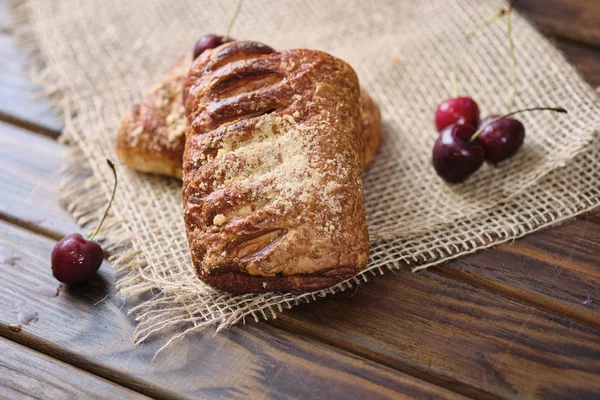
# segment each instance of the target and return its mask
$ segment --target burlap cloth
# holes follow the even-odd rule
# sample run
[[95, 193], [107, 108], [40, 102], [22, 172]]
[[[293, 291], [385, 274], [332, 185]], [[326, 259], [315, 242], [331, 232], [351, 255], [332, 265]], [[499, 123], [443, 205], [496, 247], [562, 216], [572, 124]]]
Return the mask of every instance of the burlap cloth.
[[[496, 167], [486, 165], [463, 185], [449, 186], [436, 176], [430, 161], [432, 145], [437, 135], [432, 120], [436, 104], [449, 96], [448, 78], [453, 50], [466, 31], [507, 4], [502, 1], [456, 0], [392, 1], [296, 0], [246, 1], [232, 32], [233, 37], [260, 40], [276, 48], [304, 47], [321, 49], [347, 60], [357, 71], [362, 84], [380, 105], [385, 125], [385, 140], [379, 155], [364, 177], [372, 256], [368, 268], [352, 279], [326, 290], [300, 295], [286, 293], [234, 296], [208, 288], [194, 276], [183, 225], [179, 182], [119, 168], [120, 182], [110, 222], [103, 231], [111, 254], [110, 261], [119, 274], [118, 289], [122, 295], [132, 296], [153, 293], [130, 311], [137, 313], [137, 343], [162, 330], [172, 339], [213, 324], [220, 330], [251, 316], [256, 319], [273, 317], [298, 303], [348, 289], [387, 269], [409, 267], [419, 269], [518, 237], [593, 208], [600, 203], [600, 150], [594, 135], [600, 128], [600, 109], [597, 95], [579, 76], [554, 47], [517, 14], [513, 18], [518, 69], [518, 108], [546, 105], [566, 107], [570, 114], [533, 113], [519, 117], [526, 125], [527, 135], [524, 147], [513, 160]], [[34, 77], [66, 119], [63, 139], [74, 146], [66, 164], [63, 194], [67, 207], [82, 225], [93, 228], [109, 196], [112, 180], [104, 159], [117, 160], [114, 150], [115, 134], [121, 113], [162, 77], [167, 68], [205, 32], [224, 32], [235, 8], [235, 0], [123, 1], [29, 0], [13, 6], [21, 43], [35, 52]], [[459, 80], [461, 93], [473, 96], [480, 104], [483, 114], [506, 112], [510, 89], [511, 68], [505, 22], [499, 21], [478, 36], [462, 57]]]

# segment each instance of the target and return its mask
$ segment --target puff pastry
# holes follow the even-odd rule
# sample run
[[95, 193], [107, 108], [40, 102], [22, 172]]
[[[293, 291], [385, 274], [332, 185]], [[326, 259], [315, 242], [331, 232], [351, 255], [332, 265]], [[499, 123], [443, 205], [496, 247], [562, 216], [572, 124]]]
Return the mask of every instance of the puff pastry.
[[353, 276], [367, 265], [369, 247], [361, 178], [363, 156], [361, 130], [360, 91], [356, 74], [346, 62], [322, 52], [300, 49], [278, 51], [257, 42], [236, 41], [205, 52], [194, 62], [184, 84], [183, 100], [188, 120], [183, 167], [183, 202], [185, 223], [193, 261], [200, 279], [213, 287], [235, 293], [278, 291], [304, 292], [327, 287]]
[[[181, 58], [170, 68], [162, 82], [154, 86], [143, 98], [140, 104], [134, 105], [123, 114], [118, 131], [116, 149], [121, 162], [131, 168], [144, 172], [153, 173], [181, 178], [182, 174], [182, 160], [185, 142], [184, 131], [187, 123], [184, 113], [181, 93], [182, 85], [192, 63], [191, 53]], [[361, 94], [361, 134], [363, 145], [363, 168], [369, 165], [376, 153], [382, 140], [381, 116], [378, 107], [368, 94], [362, 89]]]
[[187, 123], [181, 98], [182, 85], [192, 62], [191, 52], [179, 59], [176, 64], [169, 69], [163, 81], [155, 85], [143, 98], [140, 104], [135, 105], [126, 110], [121, 119], [117, 134], [116, 151], [121, 162], [129, 167], [139, 171], [153, 173], [181, 178], [182, 172], [182, 159], [185, 143], [184, 133]]

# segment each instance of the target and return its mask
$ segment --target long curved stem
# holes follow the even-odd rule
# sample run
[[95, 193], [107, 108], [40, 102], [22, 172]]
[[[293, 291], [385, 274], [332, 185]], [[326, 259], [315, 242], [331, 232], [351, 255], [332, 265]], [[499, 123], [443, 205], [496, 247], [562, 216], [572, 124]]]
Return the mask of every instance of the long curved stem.
[[517, 76], [517, 63], [515, 51], [515, 46], [512, 33], [512, 23], [511, 19], [512, 9], [512, 3], [511, 1], [506, 15], [507, 33], [509, 42], [512, 67], [511, 76], [512, 74], [512, 83], [511, 81], [512, 89], [511, 96], [508, 110], [511, 112], [515, 104], [515, 100], [517, 95], [517, 82], [516, 84]]
[[516, 114], [524, 112], [535, 111], [550, 111], [562, 113], [567, 113], [567, 110], [561, 107], [535, 107], [531, 108], [528, 108], [510, 112], [499, 117], [482, 126], [473, 134], [469, 140], [469, 143], [473, 142], [488, 126], [502, 119], [504, 119]]
[[242, 6], [243, 0], [238, 0], [238, 2], [236, 6], [236, 9], [227, 29], [225, 37], [224, 36], [223, 42], [227, 42], [229, 38], [231, 30], [238, 16]]
[[113, 202], [115, 196], [117, 185], [117, 176], [115, 167], [113, 162], [107, 159], [107, 163], [111, 169], [113, 173], [114, 179], [114, 183], [111, 197], [107, 207], [103, 216], [99, 224], [94, 233], [90, 236], [89, 240], [92, 242], [100, 230], [108, 214]]
[[501, 17], [506, 13], [507, 10], [501, 9], [493, 16], [483, 21], [472, 29], [464, 38], [462, 42], [458, 45], [455, 51], [453, 59], [453, 63], [450, 80], [451, 90], [451, 97], [458, 97], [458, 91], [457, 76], [458, 64], [463, 51], [466, 46], [479, 31], [488, 26]]

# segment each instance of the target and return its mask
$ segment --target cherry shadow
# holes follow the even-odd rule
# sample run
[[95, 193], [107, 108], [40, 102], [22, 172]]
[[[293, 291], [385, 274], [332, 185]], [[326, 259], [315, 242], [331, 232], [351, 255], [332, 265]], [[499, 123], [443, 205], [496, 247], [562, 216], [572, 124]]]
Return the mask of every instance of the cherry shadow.
[[63, 285], [62, 291], [73, 299], [85, 304], [93, 305], [110, 295], [111, 296], [115, 294], [114, 279], [110, 279], [106, 274], [100, 272], [95, 275], [89, 280], [77, 284]]

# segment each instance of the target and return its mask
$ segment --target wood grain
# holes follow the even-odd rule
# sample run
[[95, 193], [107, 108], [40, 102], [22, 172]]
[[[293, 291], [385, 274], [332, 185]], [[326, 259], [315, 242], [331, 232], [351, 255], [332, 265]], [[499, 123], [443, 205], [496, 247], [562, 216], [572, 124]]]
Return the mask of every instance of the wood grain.
[[544, 32], [555, 36], [562, 37], [596, 46], [600, 46], [600, 2], [596, 0], [514, 0], [514, 7], [520, 12], [531, 20], [539, 28]]
[[0, 167], [2, 171], [0, 175], [0, 215], [7, 219], [51, 237], [58, 238], [68, 234], [81, 231], [69, 213], [61, 208], [58, 199], [58, 194], [60, 178], [59, 170], [62, 157], [66, 150], [65, 146], [44, 136], [34, 134], [20, 128], [0, 122]]
[[499, 246], [492, 251], [485, 251], [455, 260], [436, 268], [443, 273], [458, 278], [478, 287], [483, 287], [520, 301], [536, 305], [593, 327], [600, 329], [600, 225], [585, 220], [581, 220], [525, 237], [511, 244]]
[[[104, 264], [97, 279], [77, 287], [66, 288], [58, 297], [49, 298], [31, 289], [38, 286], [55, 287], [56, 283], [50, 275], [49, 257], [54, 241], [0, 221], [0, 272], [4, 278], [0, 282], [0, 335], [90, 372], [153, 397], [168, 398], [188, 397], [245, 398], [267, 397], [278, 398], [322, 397], [369, 398], [395, 398], [400, 393], [413, 398], [459, 398], [453, 393], [363, 358], [265, 324], [241, 326], [215, 336], [211, 330], [187, 337], [159, 355], [156, 361], [151, 362], [155, 351], [164, 343], [162, 339], [152, 340], [137, 348], [132, 345], [133, 320], [126, 312], [128, 305], [114, 295], [114, 276], [109, 266]], [[26, 327], [19, 333], [14, 333], [5, 326], [15, 322], [14, 302], [21, 300], [39, 313], [39, 321]]]
[[581, 219], [598, 224], [600, 224], [600, 209], [596, 209], [579, 217]]
[[48, 102], [40, 94], [41, 90], [32, 84], [28, 78], [27, 73], [23, 68], [27, 58], [23, 53], [15, 49], [12, 36], [0, 33], [0, 69], [2, 73], [0, 77], [0, 120], [14, 124], [51, 137], [57, 137], [62, 128]]
[[480, 398], [552, 398], [553, 393], [561, 393], [567, 398], [578, 399], [600, 392], [600, 332], [567, 319], [520, 303], [432, 272], [414, 274], [404, 270], [396, 273], [394, 277], [376, 278], [374, 283], [366, 284], [356, 292], [319, 300], [318, 304], [303, 305], [284, 314], [274, 322], [277, 326], [329, 343], [334, 343], [341, 348], [469, 396]]
[[39, 96], [41, 89], [32, 84], [25, 69], [25, 65], [28, 59], [28, 54], [17, 47], [13, 35], [12, 21], [7, 9], [6, 1], [0, 1], [0, 120], [24, 127], [39, 133], [56, 137], [62, 129], [62, 125], [49, 105], [47, 99]]
[[39, 399], [43, 398], [60, 400], [81, 398], [92, 399], [147, 399], [147, 397], [47, 356], [0, 337], [0, 398], [13, 399], [21, 398]]

